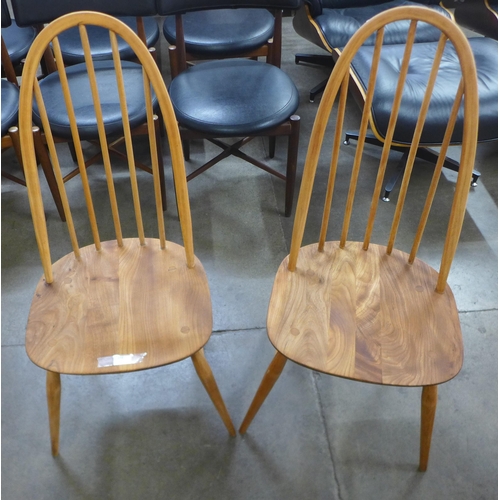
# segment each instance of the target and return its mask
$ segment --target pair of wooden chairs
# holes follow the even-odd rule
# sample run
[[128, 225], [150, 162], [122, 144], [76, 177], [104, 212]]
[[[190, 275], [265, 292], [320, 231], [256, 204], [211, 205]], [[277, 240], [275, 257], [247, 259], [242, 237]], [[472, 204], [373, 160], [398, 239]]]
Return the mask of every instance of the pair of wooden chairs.
[[[281, 372], [288, 359], [317, 371], [355, 380], [386, 385], [423, 387], [420, 470], [426, 470], [437, 398], [437, 386], [457, 375], [462, 363], [462, 343], [458, 314], [451, 290], [446, 283], [464, 217], [476, 143], [478, 103], [474, 61], [467, 40], [454, 24], [425, 8], [401, 8], [375, 17], [354, 35], [337, 62], [322, 99], [311, 136], [296, 213], [290, 254], [278, 269], [269, 307], [268, 334], [277, 351], [239, 431], [244, 433]], [[63, 16], [46, 27], [34, 43], [24, 68], [19, 119], [29, 198], [44, 274], [36, 288], [28, 320], [25, 349], [33, 362], [46, 371], [52, 454], [58, 454], [62, 374], [92, 375], [129, 372], [167, 365], [189, 357], [231, 436], [236, 432], [203, 351], [212, 331], [212, 308], [206, 275], [200, 261], [195, 257], [185, 167], [177, 118], [159, 70], [146, 47], [129, 28], [116, 19], [103, 14], [83, 12]], [[409, 19], [412, 33], [419, 21], [431, 24], [442, 30], [441, 44], [452, 43], [463, 71], [456, 83], [456, 94], [443, 144], [443, 159], [457, 117], [463, 129], [461, 164], [449, 218], [439, 273], [416, 257], [440, 176], [440, 162], [436, 168], [410, 253], [396, 249], [395, 242], [415, 152], [424, 125], [427, 105], [440, 64], [439, 53], [429, 75], [429, 89], [421, 109], [387, 245], [370, 244], [390, 143], [383, 149], [373, 191], [368, 194], [356, 189], [363, 162], [364, 135], [369, 123], [371, 89], [360, 122], [361, 133], [352, 166], [341, 146], [349, 80], [350, 62], [367, 37], [377, 33], [370, 83], [375, 84], [385, 25], [399, 19]], [[96, 200], [82, 168], [82, 188], [89, 216], [92, 244], [80, 246], [75, 223], [61, 172], [61, 164], [35, 71], [48, 45], [57, 46], [57, 35], [68, 28], [77, 28], [85, 41], [87, 24], [109, 29], [129, 167], [131, 200], [135, 213], [136, 237], [125, 237], [120, 220], [119, 199], [110, 162], [104, 163], [115, 237], [103, 242], [97, 222]], [[33, 98], [37, 105], [65, 211], [72, 252], [53, 263], [49, 242], [32, 136]], [[116, 37], [122, 37], [133, 50], [142, 67], [153, 185], [139, 187], [126, 95]], [[161, 199], [161, 183], [154, 125], [153, 94], [167, 131], [183, 244], [167, 241]], [[333, 147], [319, 244], [301, 247], [317, 167], [324, 168], [320, 152], [329, 118], [338, 96]], [[340, 240], [326, 240], [336, 172], [352, 172]], [[351, 241], [348, 236], [354, 202], [370, 199], [364, 239]], [[99, 130], [104, 128], [101, 109], [107, 105], [96, 97], [99, 90], [91, 57], [85, 57]], [[402, 70], [387, 134], [394, 129], [405, 84]], [[152, 236], [146, 236], [144, 217], [157, 219]], [[408, 64], [412, 42], [410, 35], [404, 64]], [[106, 149], [106, 134], [100, 133], [101, 147]], [[153, 209], [145, 202], [153, 197], [156, 201]]]

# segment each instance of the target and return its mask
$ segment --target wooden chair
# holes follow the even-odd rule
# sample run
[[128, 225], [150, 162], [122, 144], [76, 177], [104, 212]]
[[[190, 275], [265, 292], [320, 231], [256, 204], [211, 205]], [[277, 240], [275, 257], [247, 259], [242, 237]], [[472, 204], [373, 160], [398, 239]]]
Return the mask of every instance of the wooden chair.
[[[478, 123], [478, 97], [474, 60], [467, 40], [454, 23], [427, 8], [407, 7], [385, 12], [366, 23], [350, 40], [335, 66], [321, 101], [312, 131], [295, 218], [290, 255], [285, 258], [277, 272], [270, 300], [267, 322], [268, 336], [277, 352], [266, 373], [239, 431], [245, 432], [289, 359], [301, 365], [320, 372], [362, 382], [394, 386], [422, 386], [420, 471], [427, 468], [437, 397], [437, 386], [453, 378], [462, 367], [463, 347], [457, 307], [447, 280], [462, 226], [475, 154]], [[374, 189], [360, 189], [357, 179], [367, 175], [361, 168], [364, 142], [386, 24], [400, 19], [411, 19], [407, 47], [395, 96], [388, 131], [389, 136], [394, 132], [417, 22], [425, 22], [440, 28], [442, 34], [434, 63], [428, 71], [428, 88], [422, 105], [411, 146], [402, 186], [386, 245], [374, 244], [371, 240], [381, 238], [374, 231], [378, 201], [390, 148], [390, 139], [384, 146], [377, 175], [373, 177]], [[463, 74], [456, 81], [456, 98], [449, 112], [450, 119], [440, 157], [427, 195], [422, 197], [420, 222], [408, 225], [416, 230], [410, 253], [397, 249], [395, 243], [419, 138], [425, 126], [425, 116], [444, 49], [447, 44], [454, 44]], [[416, 257], [440, 177], [443, 162], [457, 116], [463, 114], [461, 164], [449, 215], [440, 210], [439, 220], [446, 221], [449, 216], [439, 272]], [[350, 63], [365, 39], [373, 33], [377, 34], [370, 83], [360, 125], [361, 135], [353, 158], [341, 150], [344, 117], [349, 80]], [[339, 97], [329, 178], [318, 243], [301, 247], [321, 146], [334, 102]], [[339, 241], [326, 241], [336, 173], [350, 173], [351, 180], [346, 196], [344, 215], [331, 224], [342, 226]], [[347, 239], [352, 212], [366, 200], [362, 214], [367, 223], [364, 230], [359, 211], [354, 221], [360, 237], [359, 241]], [[342, 163], [348, 157], [349, 164]]]
[[[232, 154], [285, 181], [285, 216], [289, 216], [292, 210], [299, 136], [300, 118], [295, 114], [299, 105], [299, 95], [294, 83], [276, 64], [274, 59], [268, 63], [246, 59], [225, 59], [208, 61], [188, 67], [186, 59], [187, 48], [184, 38], [183, 18], [185, 14], [210, 9], [216, 11], [227, 6], [227, 2], [216, 3], [205, 0], [187, 2], [172, 2], [168, 0], [157, 0], [159, 15], [176, 16], [176, 50], [170, 52], [170, 58], [174, 57], [177, 70], [169, 87], [169, 91], [181, 130], [186, 159], [189, 159], [189, 141], [196, 139], [206, 139], [222, 149], [221, 153], [189, 174], [188, 182]], [[258, 158], [254, 158], [240, 150], [244, 145], [258, 136], [270, 138], [270, 158], [275, 154], [275, 138], [282, 135], [288, 138], [286, 173], [275, 170]], [[242, 0], [236, 4], [242, 8], [269, 8], [275, 15], [275, 19], [281, 19], [281, 10], [289, 8], [298, 8], [298, 0], [273, 0], [266, 2], [251, 0]], [[275, 25], [275, 31], [282, 29], [279, 20]], [[222, 139], [237, 139], [232, 144]]]
[[[21, 26], [42, 26], [65, 14], [77, 11], [94, 10], [111, 15], [126, 14], [135, 17], [150, 16], [156, 13], [155, 0], [144, 0], [140, 2], [133, 0], [100, 0], [98, 5], [94, 2], [87, 0], [75, 0], [71, 2], [64, 0], [11, 0], [17, 23]], [[43, 60], [47, 74], [39, 84], [45, 100], [50, 103], [47, 110], [57, 141], [69, 143], [74, 162], [79, 165], [64, 175], [65, 183], [79, 174], [80, 168], [79, 164], [83, 162], [87, 168], [102, 159], [103, 153], [99, 148], [95, 154], [91, 152], [84, 157], [78, 158], [73, 148], [71, 139], [72, 133], [65, 107], [59, 73], [65, 62], [62, 45], [58, 44], [58, 53], [54, 53], [56, 47], [47, 47]], [[94, 54], [95, 45], [88, 34], [91, 55], [96, 62], [94, 66], [99, 87], [109, 89], [104, 97], [106, 104], [103, 108], [103, 116], [106, 133], [114, 139], [109, 141], [109, 152], [127, 162], [127, 156], [123, 149], [123, 139], [120, 115], [120, 108], [112, 59], [108, 56], [103, 59], [101, 54]], [[99, 135], [92, 109], [92, 96], [88, 81], [84, 61], [66, 68], [66, 77], [72, 90], [77, 119], [77, 126], [82, 139], [97, 145], [99, 140]], [[122, 66], [127, 95], [138, 94], [136, 98], [130, 98], [130, 116], [134, 135], [148, 135], [146, 117], [142, 100], [142, 70], [136, 62], [128, 61]], [[158, 161], [162, 164], [161, 140], [159, 136], [160, 124], [156, 119], [156, 127], [158, 138]], [[118, 41], [121, 57], [125, 47], [130, 57], [130, 50], [125, 43]], [[33, 117], [36, 125], [41, 126], [40, 116], [36, 109]], [[166, 194], [163, 180], [162, 186], [162, 197], [164, 209], [166, 209]], [[152, 174], [150, 166], [139, 162], [138, 167]], [[64, 42], [69, 33], [74, 36], [76, 30], [69, 30], [62, 34]], [[100, 33], [97, 26], [88, 28], [90, 34]], [[82, 42], [77, 43], [73, 38], [72, 47], [82, 46]], [[160, 168], [160, 174], [163, 178], [163, 168]], [[104, 38], [101, 31], [99, 36], [100, 40]], [[89, 116], [85, 110], [90, 110]]]
[[[35, 292], [27, 323], [26, 346], [28, 355], [35, 364], [47, 371], [47, 394], [53, 455], [58, 454], [61, 387], [60, 374], [85, 375], [119, 373], [147, 369], [169, 364], [190, 357], [201, 380], [230, 433], [235, 434], [232, 423], [203, 352], [212, 330], [212, 310], [207, 279], [201, 264], [194, 254], [190, 211], [181, 145], [176, 119], [160, 73], [148, 50], [132, 30], [115, 18], [99, 13], [81, 12], [66, 15], [51, 23], [39, 34], [26, 61], [20, 98], [20, 117], [21, 143], [34, 226], [44, 271]], [[79, 26], [85, 48], [87, 68], [93, 93], [108, 189], [111, 214], [116, 239], [102, 242], [96, 220], [107, 216], [96, 212], [100, 201], [93, 197], [84, 166], [80, 165], [81, 180], [90, 223], [89, 237], [93, 238], [93, 245], [80, 246], [61, 170], [60, 160], [36, 75], [37, 67], [46, 47], [51, 43], [58, 53], [57, 35], [64, 29]], [[125, 238], [122, 233], [117, 197], [108, 149], [95, 73], [86, 38], [86, 24], [102, 26], [110, 31], [130, 173], [131, 199], [126, 206], [134, 206], [137, 236]], [[31, 126], [33, 97], [36, 99], [62, 199], [73, 252], [52, 263], [36, 164]], [[139, 196], [139, 180], [136, 172], [132, 134], [127, 108], [122, 68], [125, 63], [119, 59], [116, 37], [121, 36], [133, 49], [143, 68], [145, 102], [149, 135], [149, 154], [153, 169], [154, 184], [149, 193], [142, 189]], [[161, 187], [152, 101], [153, 93], [157, 96], [169, 139], [179, 214], [184, 246], [166, 240], [161, 199]], [[141, 206], [144, 201], [155, 200], [156, 237], [146, 237]], [[75, 149], [81, 155], [81, 144], [74, 114], [69, 106]], [[64, 97], [70, 102], [67, 91]]]

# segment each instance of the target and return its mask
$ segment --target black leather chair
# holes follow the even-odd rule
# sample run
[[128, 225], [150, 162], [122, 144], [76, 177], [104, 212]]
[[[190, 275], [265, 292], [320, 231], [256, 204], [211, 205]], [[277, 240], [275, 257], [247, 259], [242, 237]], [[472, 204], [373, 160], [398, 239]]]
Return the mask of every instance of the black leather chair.
[[456, 4], [454, 13], [456, 22], [460, 25], [464, 27], [488, 37], [498, 40], [498, 0], [466, 0]]
[[[65, 73], [67, 78], [76, 116], [76, 125], [77, 131], [72, 129], [62, 84], [58, 73], [52, 62], [52, 72], [40, 81], [40, 87], [45, 103], [50, 103], [47, 110], [52, 130], [59, 134], [59, 139], [71, 143], [81, 140], [93, 141], [99, 148], [99, 152], [91, 158], [86, 160], [82, 157], [73, 157], [79, 166], [64, 177], [65, 182], [82, 172], [92, 163], [108, 155], [108, 151], [119, 156], [126, 161], [128, 156], [116, 146], [121, 144], [120, 138], [123, 132], [122, 115], [113, 60], [95, 60], [96, 78], [101, 91], [106, 90], [102, 108], [106, 135], [117, 140], [108, 143], [109, 150], [100, 148], [99, 133], [95, 116], [92, 94], [85, 63], [80, 63], [67, 67]], [[138, 2], [131, 0], [102, 0], [97, 4], [90, 0], [74, 0], [70, 2], [63, 0], [13, 0], [12, 4], [18, 24], [22, 26], [32, 26], [47, 23], [65, 14], [75, 11], [97, 9], [103, 13], [115, 16], [126, 14], [135, 17], [153, 16], [157, 13], [154, 0], [145, 0]], [[123, 75], [127, 96], [130, 120], [134, 135], [148, 134], [142, 77], [142, 66], [136, 62], [126, 61], [123, 65]], [[159, 119], [156, 119], [157, 145], [163, 189], [162, 197], [165, 209], [166, 205], [163, 164], [161, 148]], [[52, 44], [55, 55], [53, 61], [63, 60], [62, 53], [58, 54], [61, 49]], [[40, 111], [35, 107], [33, 116], [36, 124], [41, 127]], [[152, 174], [151, 168], [146, 165], [135, 165]]]
[[[200, 138], [207, 139], [223, 149], [222, 153], [187, 176], [189, 181], [229, 155], [235, 155], [286, 181], [285, 215], [290, 216], [292, 209], [298, 147], [299, 119], [295, 114], [299, 104], [298, 91], [289, 77], [275, 65], [249, 59], [227, 59], [203, 62], [186, 69], [186, 47], [181, 37], [183, 30], [183, 14], [206, 9], [225, 9], [233, 7], [248, 8], [270, 8], [278, 20], [274, 27], [280, 26], [279, 20], [283, 9], [296, 9], [299, 5], [299, 0], [212, 1], [194, 0], [188, 3], [180, 0], [157, 0], [160, 15], [176, 16], [176, 44], [178, 51], [176, 76], [172, 81], [169, 89], [170, 95], [181, 129], [181, 135], [186, 146], [190, 139]], [[256, 136], [268, 136], [272, 138], [279, 135], [289, 136], [286, 175], [276, 171], [258, 159], [252, 158], [239, 149]], [[234, 144], [226, 144], [220, 138], [241, 138]], [[274, 156], [274, 142], [271, 140], [270, 156]], [[187, 145], [184, 156], [190, 157]]]
[[[334, 61], [338, 56], [335, 49], [344, 47], [347, 42], [362, 24], [377, 14], [397, 6], [425, 5], [451, 18], [451, 14], [447, 10], [440, 6], [440, 0], [418, 0], [414, 1], [402, 0], [305, 0], [304, 4], [294, 17], [293, 22], [294, 29], [298, 34], [331, 54], [332, 55], [312, 54], [296, 54], [296, 63], [318, 64], [332, 68]], [[409, 23], [405, 21], [399, 21], [389, 25], [386, 29], [385, 44], [405, 44]], [[437, 41], [439, 37], [439, 31], [428, 25], [422, 24], [418, 29], [416, 37], [416, 43]], [[323, 92], [327, 79], [310, 90], [310, 101], [314, 101], [315, 96]], [[365, 43], [374, 44], [373, 36]]]
[[[401, 112], [395, 129], [391, 148], [404, 153], [395, 172], [388, 179], [382, 199], [388, 202], [390, 193], [403, 173], [423, 99], [428, 85], [426, 70], [431, 67], [438, 44], [434, 43], [415, 43], [412, 50], [401, 107]], [[442, 145], [454, 97], [454, 88], [460, 68], [458, 58], [451, 45], [446, 45], [440, 65], [440, 69], [430, 102], [426, 123], [421, 136], [418, 150], [415, 156], [435, 164], [440, 154], [429, 147]], [[476, 64], [479, 99], [479, 115], [478, 142], [496, 141], [498, 137], [498, 42], [488, 38], [478, 37], [469, 39]], [[397, 81], [400, 74], [405, 45], [383, 45], [379, 67], [379, 74], [371, 109], [370, 127], [372, 133], [367, 135], [366, 141], [379, 146], [383, 146], [389, 121], [391, 105], [394, 98]], [[373, 58], [373, 46], [362, 46], [351, 63], [351, 74], [358, 91], [358, 96], [366, 95]], [[460, 144], [463, 127], [463, 117], [460, 113], [451, 140], [451, 144]], [[447, 156], [444, 161], [444, 167], [458, 172], [459, 163]], [[352, 139], [358, 139], [359, 132], [346, 132], [346, 145]], [[472, 177], [472, 186], [476, 185], [480, 173], [474, 169]]]
[[[233, 57], [246, 57], [257, 58], [263, 56], [269, 61], [272, 57], [278, 67], [281, 59], [281, 29], [277, 30], [277, 37], [275, 33], [275, 19], [271, 12], [265, 9], [231, 8], [229, 9], [205, 10], [186, 13], [183, 18], [183, 27], [187, 61], [218, 59]], [[163, 25], [163, 34], [170, 45], [169, 52], [172, 76], [176, 71], [175, 53], [176, 33], [176, 21], [175, 16], [166, 16]]]
[[[13, 62], [9, 56], [11, 52], [17, 64], [25, 57], [33, 39], [34, 30], [29, 28], [25, 30], [17, 26], [11, 18], [6, 0], [2, 0], [1, 4], [2, 10], [1, 14], [2, 30], [2, 69], [7, 78], [1, 80], [1, 147], [2, 151], [13, 148], [18, 162], [24, 175], [24, 170], [22, 157], [18, 124], [19, 98], [19, 87]], [[37, 161], [41, 164], [46, 179], [60, 217], [65, 222], [65, 217], [61, 199], [57, 184], [49, 157], [43, 144], [39, 127], [33, 126], [32, 128]], [[1, 176], [21, 185], [26, 186], [24, 176], [20, 177], [3, 168], [1, 172]], [[8, 33], [8, 44], [3, 38]]]

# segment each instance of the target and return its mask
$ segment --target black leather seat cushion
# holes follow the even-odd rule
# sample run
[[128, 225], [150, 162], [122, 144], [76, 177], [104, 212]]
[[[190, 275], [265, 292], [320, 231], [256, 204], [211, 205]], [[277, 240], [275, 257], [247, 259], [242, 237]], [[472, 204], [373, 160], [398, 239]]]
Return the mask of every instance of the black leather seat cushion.
[[2, 27], [2, 36], [7, 48], [11, 60], [13, 65], [17, 65], [26, 55], [37, 34], [35, 28], [31, 27], [19, 27], [12, 19], [12, 24], [8, 27]]
[[[225, 9], [189, 12], [183, 15], [183, 24], [186, 47], [187, 52], [196, 55], [210, 55], [215, 57], [225, 55], [241, 54], [250, 51], [263, 45], [273, 36], [274, 24], [274, 18], [268, 10], [262, 9], [245, 9]], [[168, 16], [163, 25], [163, 33], [169, 44], [175, 44], [176, 40], [175, 16]]]
[[[478, 141], [484, 141], [498, 139], [498, 42], [488, 38], [470, 38], [469, 40], [476, 62], [478, 80], [479, 102], [479, 124]], [[423, 99], [437, 44], [433, 43], [414, 44], [401, 106], [401, 110], [395, 130], [394, 142], [407, 144], [411, 142], [421, 103]], [[449, 43], [445, 48], [421, 140], [421, 144], [441, 144], [461, 75], [456, 51]], [[388, 124], [405, 45], [383, 45], [382, 53], [372, 109], [372, 114], [378, 133], [384, 137]], [[359, 51], [351, 65], [364, 89], [366, 90], [374, 47], [364, 46]], [[460, 113], [452, 138], [453, 143], [460, 143], [463, 129], [463, 115]]]
[[243, 59], [227, 59], [201, 63], [191, 67], [173, 79], [169, 89], [171, 98], [179, 123], [189, 128], [220, 137], [234, 137], [258, 134], [282, 123], [295, 113], [299, 104], [298, 92], [292, 80], [282, 71], [276, 67], [262, 62]]
[[[84, 61], [83, 49], [80, 39], [79, 30], [76, 26], [60, 34], [58, 38], [65, 63], [68, 64], [76, 64]], [[90, 42], [91, 49], [94, 60], [103, 60], [112, 58], [112, 54], [109, 34], [109, 30], [96, 26], [87, 26], [87, 30]], [[148, 47], [153, 46], [157, 41], [159, 37], [159, 27], [154, 17], [144, 17], [143, 19], [147, 43]], [[118, 37], [118, 46], [121, 59], [130, 59], [134, 58], [134, 52], [122, 38]], [[117, 17], [137, 33], [137, 27], [136, 16]]]
[[[97, 123], [85, 63], [66, 67], [74, 109], [81, 139], [94, 139], [98, 137]], [[95, 67], [105, 128], [107, 135], [121, 134], [123, 129], [121, 112], [115, 71], [112, 61], [95, 61]], [[49, 119], [54, 135], [67, 139], [71, 138], [69, 119], [58, 74], [52, 73], [39, 82]], [[122, 65], [130, 124], [133, 128], [146, 121], [146, 115], [143, 83], [142, 66], [136, 63], [128, 61], [122, 61]], [[38, 108], [34, 102], [33, 111], [33, 119], [37, 125], [41, 124]], [[157, 99], [154, 95], [153, 102], [157, 105]]]
[[[326, 40], [332, 49], [344, 47], [357, 30], [367, 21], [379, 13], [398, 6], [421, 6], [423, 4], [405, 0], [394, 0], [380, 4], [358, 7], [334, 9], [326, 8], [315, 19]], [[384, 29], [384, 44], [404, 44], [407, 38], [407, 34], [410, 23], [409, 21], [400, 21], [390, 24]], [[430, 42], [439, 40], [440, 31], [425, 23], [418, 23], [416, 42]], [[450, 18], [446, 10], [436, 5], [426, 5], [425, 8], [430, 8], [438, 11]], [[374, 35], [367, 40], [366, 44], [374, 44], [375, 38]]]
[[1, 136], [3, 137], [7, 132], [9, 128], [17, 123], [19, 104], [19, 89], [14, 84], [2, 79], [1, 82]]

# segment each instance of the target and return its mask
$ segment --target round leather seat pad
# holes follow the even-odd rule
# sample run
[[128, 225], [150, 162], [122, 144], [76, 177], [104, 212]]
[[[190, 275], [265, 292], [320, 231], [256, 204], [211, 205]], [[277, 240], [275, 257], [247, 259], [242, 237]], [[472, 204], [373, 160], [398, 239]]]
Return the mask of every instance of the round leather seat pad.
[[[61, 33], [58, 37], [65, 63], [70, 65], [84, 62], [84, 55], [78, 27], [74, 27]], [[88, 25], [87, 28], [92, 54], [94, 60], [103, 60], [112, 58], [112, 52], [108, 30], [101, 27]], [[154, 17], [143, 17], [144, 28], [148, 47], [154, 46], [159, 37], [159, 27]], [[133, 51], [130, 47], [121, 37], [117, 37], [119, 51], [121, 59], [131, 59], [135, 56]], [[132, 16], [122, 16], [118, 18], [137, 33], [137, 26], [136, 17]]]
[[297, 110], [299, 103], [298, 91], [289, 76], [277, 67], [261, 62], [244, 59], [227, 59], [200, 63], [191, 67], [176, 77], [170, 85], [169, 92], [177, 118], [180, 124], [192, 129], [221, 137], [231, 137], [255, 135], [284, 122]]
[[[380, 13], [399, 6], [424, 6], [420, 3], [406, 0], [394, 0], [380, 4], [357, 7], [333, 9], [323, 8], [323, 13], [314, 18], [326, 40], [332, 49], [344, 47], [357, 30], [368, 20]], [[397, 21], [387, 25], [384, 30], [384, 44], [406, 44], [407, 35], [410, 21]], [[441, 31], [428, 24], [419, 22], [417, 28], [415, 43], [438, 41]], [[430, 8], [450, 17], [446, 10], [437, 5], [425, 5], [425, 7]], [[364, 44], [371, 45], [375, 44], [375, 36], [371, 36]]]
[[9, 128], [17, 123], [19, 104], [19, 89], [12, 83], [2, 79], [1, 82], [1, 136], [3, 137], [7, 132]]
[[[479, 105], [479, 122], [478, 141], [496, 140], [498, 136], [498, 42], [488, 38], [479, 37], [469, 39], [476, 64], [478, 79]], [[419, 111], [427, 86], [429, 75], [437, 45], [436, 43], [414, 44], [398, 120], [393, 141], [406, 144], [411, 143]], [[441, 144], [461, 75], [458, 58], [452, 45], [448, 42], [443, 56], [420, 143], [425, 144]], [[404, 45], [383, 45], [376, 88], [372, 108], [372, 113], [378, 133], [385, 137], [404, 51]], [[359, 50], [351, 65], [363, 87], [366, 89], [373, 55], [373, 47], [364, 46]], [[463, 128], [463, 114], [460, 112], [451, 141], [460, 144]]]
[[[223, 9], [189, 12], [183, 15], [183, 25], [186, 48], [187, 52], [196, 55], [228, 55], [244, 53], [255, 49], [263, 45], [273, 36], [274, 26], [274, 17], [267, 9], [248, 9], [240, 8], [238, 9]], [[163, 25], [163, 34], [170, 44], [176, 44], [176, 37], [175, 16], [167, 16]]]
[[[85, 64], [78, 64], [66, 68], [74, 108], [81, 139], [94, 139], [98, 137], [97, 122]], [[123, 124], [113, 61], [97, 61], [94, 63], [106, 133], [110, 135], [122, 133]], [[58, 74], [52, 73], [39, 82], [53, 134], [63, 138], [71, 138], [69, 119]], [[122, 61], [122, 65], [130, 124], [133, 128], [146, 121], [146, 114], [143, 83], [142, 65], [128, 61]], [[33, 119], [37, 125], [41, 124], [38, 108], [34, 102], [33, 111]], [[157, 97], [153, 96], [153, 105], [157, 104]]]
[[9, 55], [14, 66], [16, 65], [27, 55], [28, 51], [36, 37], [36, 31], [34, 27], [19, 27], [13, 19], [10, 27], [2, 28], [2, 36], [7, 48]]

